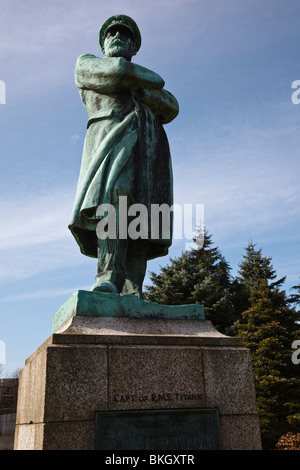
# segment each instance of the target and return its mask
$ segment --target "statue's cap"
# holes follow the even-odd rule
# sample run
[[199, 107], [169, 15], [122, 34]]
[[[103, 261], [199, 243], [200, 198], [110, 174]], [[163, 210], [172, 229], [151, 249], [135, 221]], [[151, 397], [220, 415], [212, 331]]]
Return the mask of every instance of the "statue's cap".
[[105, 21], [100, 28], [99, 33], [99, 42], [102, 50], [104, 53], [104, 42], [106, 34], [109, 28], [117, 25], [121, 25], [128, 28], [132, 33], [134, 38], [135, 44], [135, 49], [137, 53], [141, 45], [141, 35], [138, 27], [134, 20], [127, 16], [119, 14], [112, 16]]

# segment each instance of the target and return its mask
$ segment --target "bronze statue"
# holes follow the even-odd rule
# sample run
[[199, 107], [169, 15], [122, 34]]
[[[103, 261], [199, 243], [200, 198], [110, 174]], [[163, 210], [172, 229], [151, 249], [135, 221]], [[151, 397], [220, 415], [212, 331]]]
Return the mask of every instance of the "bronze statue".
[[[171, 244], [172, 230], [167, 238], [151, 236], [151, 205], [155, 204], [172, 206], [173, 196], [171, 159], [168, 142], [163, 125], [173, 120], [178, 114], [178, 104], [173, 95], [164, 89], [164, 80], [157, 74], [131, 61], [141, 46], [141, 35], [135, 22], [126, 15], [115, 15], [104, 22], [99, 31], [99, 42], [105, 57], [99, 58], [90, 54], [83, 54], [77, 60], [75, 70], [75, 82], [88, 115], [87, 131], [84, 146], [75, 202], [69, 227], [84, 255], [98, 258], [98, 273], [92, 290], [142, 296], [142, 285], [145, 275], [147, 260], [166, 255]], [[120, 219], [123, 213], [120, 209], [120, 200], [126, 199], [128, 208], [140, 203], [147, 208], [149, 216], [148, 233], [142, 237], [134, 239], [124, 234], [120, 227]], [[96, 226], [104, 215], [96, 210], [111, 204], [116, 210], [116, 237], [99, 237]]]

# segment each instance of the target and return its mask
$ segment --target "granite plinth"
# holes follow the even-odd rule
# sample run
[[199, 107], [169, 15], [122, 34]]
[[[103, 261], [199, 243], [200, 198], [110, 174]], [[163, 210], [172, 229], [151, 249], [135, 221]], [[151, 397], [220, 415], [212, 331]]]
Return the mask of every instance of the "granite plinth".
[[95, 449], [95, 417], [98, 412], [109, 412], [151, 410], [185, 410], [218, 409], [222, 449], [260, 449], [261, 445], [250, 352], [242, 346], [239, 339], [221, 335], [208, 320], [187, 319], [111, 317], [72, 315], [27, 360], [20, 375], [15, 442], [15, 449], [35, 449], [88, 450]]

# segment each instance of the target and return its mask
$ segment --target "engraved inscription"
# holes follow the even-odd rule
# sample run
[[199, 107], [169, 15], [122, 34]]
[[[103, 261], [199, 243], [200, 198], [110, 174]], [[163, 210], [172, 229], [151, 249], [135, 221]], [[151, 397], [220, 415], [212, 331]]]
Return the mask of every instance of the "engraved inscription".
[[194, 401], [203, 400], [203, 394], [197, 393], [153, 393], [151, 394], [144, 394], [140, 395], [136, 394], [125, 394], [127, 395], [119, 394], [115, 394], [112, 399], [116, 402], [121, 403], [136, 402], [134, 403], [148, 402], [152, 402], [156, 403], [163, 402]]

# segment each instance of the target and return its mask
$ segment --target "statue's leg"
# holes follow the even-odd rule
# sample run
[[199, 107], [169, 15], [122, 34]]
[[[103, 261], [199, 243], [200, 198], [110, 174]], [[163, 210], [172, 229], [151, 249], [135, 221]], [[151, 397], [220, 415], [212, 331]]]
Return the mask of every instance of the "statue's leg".
[[125, 269], [125, 274], [126, 278], [122, 293], [123, 294], [133, 294], [141, 298], [142, 298], [142, 287], [146, 271], [147, 263], [147, 257], [148, 241], [139, 239], [137, 240], [130, 240], [128, 244], [128, 248], [126, 256]]
[[[110, 192], [110, 203], [114, 210], [113, 212], [115, 220], [114, 230], [112, 230], [114, 238], [98, 239], [98, 273], [96, 277], [96, 283], [91, 290], [121, 293], [125, 280], [125, 267], [128, 245], [127, 229], [128, 225], [127, 216], [128, 207], [134, 203], [135, 179], [135, 170], [134, 161], [135, 153], [132, 149], [132, 154], [118, 176], [115, 180]], [[119, 153], [123, 153], [124, 149], [122, 148], [114, 156], [114, 161], [118, 161], [120, 157]]]
[[103, 240], [98, 239], [98, 267], [96, 279], [96, 283], [91, 290], [95, 291], [121, 293], [125, 281], [124, 264], [127, 248], [127, 240], [113, 239], [108, 238]]

